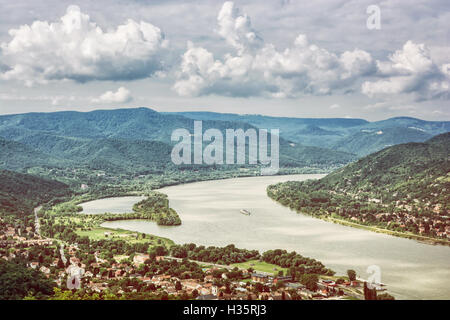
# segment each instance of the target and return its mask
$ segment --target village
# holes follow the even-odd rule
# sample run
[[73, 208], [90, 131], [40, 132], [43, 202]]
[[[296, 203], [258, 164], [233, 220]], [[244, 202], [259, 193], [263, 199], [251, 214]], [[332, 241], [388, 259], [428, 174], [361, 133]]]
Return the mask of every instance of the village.
[[[99, 251], [94, 252], [95, 261], [87, 260], [76, 243], [58, 247], [56, 240], [43, 238], [36, 234], [32, 240], [19, 235], [17, 229], [10, 225], [5, 225], [2, 220], [2, 227], [0, 237], [0, 259], [8, 261], [23, 259], [28, 268], [38, 270], [54, 281], [55, 286], [63, 290], [74, 289], [100, 294], [112, 292], [119, 296], [127, 293], [158, 292], [168, 299], [227, 300], [281, 300], [322, 299], [364, 299], [363, 282], [355, 279], [349, 280], [346, 276], [334, 277], [311, 275], [310, 279], [304, 284], [299, 281], [294, 281], [292, 276], [285, 275], [275, 269], [273, 273], [260, 271], [253, 268], [241, 268], [172, 257], [167, 255], [153, 255], [146, 253], [136, 253], [131, 256], [117, 255], [112, 262], [101, 258]], [[78, 288], [72, 285], [79, 282]]]

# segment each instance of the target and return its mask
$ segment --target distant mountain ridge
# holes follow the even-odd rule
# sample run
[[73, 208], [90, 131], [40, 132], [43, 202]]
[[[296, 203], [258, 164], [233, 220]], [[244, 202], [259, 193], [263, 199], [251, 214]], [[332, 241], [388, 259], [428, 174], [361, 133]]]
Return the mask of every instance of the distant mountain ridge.
[[[38, 166], [52, 166], [63, 167], [68, 165], [81, 164], [97, 169], [112, 169], [125, 172], [138, 172], [164, 168], [176, 168], [171, 163], [170, 154], [172, 146], [171, 135], [175, 129], [184, 128], [193, 133], [194, 120], [180, 115], [159, 113], [148, 108], [135, 108], [131, 109], [101, 110], [87, 112], [74, 112], [34, 113], [0, 116], [0, 135], [4, 140], [4, 154], [0, 153], [0, 163], [4, 169], [16, 170], [23, 168]], [[287, 167], [336, 167], [354, 160], [355, 156], [345, 151], [333, 150], [312, 146], [305, 146], [280, 138], [280, 165]], [[203, 120], [203, 130], [214, 127], [224, 133], [226, 129], [259, 129], [245, 122], [235, 121]]]
[[299, 118], [275, 117], [256, 115], [225, 114], [210, 112], [178, 112], [177, 114], [196, 119], [218, 120], [222, 119], [246, 122], [261, 128], [280, 128], [280, 134], [283, 138], [309, 146], [323, 147], [355, 154], [361, 157], [380, 150], [386, 147], [401, 143], [414, 142], [423, 142], [438, 134], [450, 132], [450, 121], [429, 121], [408, 117], [396, 117], [384, 120], [372, 122], [361, 119], [333, 118]]

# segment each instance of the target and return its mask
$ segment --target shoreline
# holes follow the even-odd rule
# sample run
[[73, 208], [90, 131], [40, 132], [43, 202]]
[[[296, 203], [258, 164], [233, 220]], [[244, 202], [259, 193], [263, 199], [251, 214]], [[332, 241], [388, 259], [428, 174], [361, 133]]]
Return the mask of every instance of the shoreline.
[[[398, 290], [398, 291], [395, 290], [390, 292], [396, 296], [396, 297], [400, 297], [404, 298], [405, 293], [404, 295], [403, 291]], [[262, 181], [253, 176], [254, 179], [246, 180], [249, 182], [245, 184], [253, 184], [253, 182], [258, 181]], [[155, 235], [164, 236], [164, 235], [157, 232], [151, 232], [147, 231], [146, 233], [144, 230], [144, 233]], [[353, 226], [354, 228], [367, 229], [367, 227], [354, 224], [350, 226]], [[176, 239], [166, 235], [165, 237], [169, 239], [175, 239], [176, 243], [181, 244], [189, 241], [179, 242]], [[278, 180], [277, 176], [272, 178], [272, 179], [267, 180], [267, 184], [271, 184], [273, 180]], [[345, 268], [342, 270], [333, 268], [332, 266], [327, 263], [324, 264], [329, 267], [330, 267], [334, 270], [338, 270], [344, 272]], [[295, 175], [290, 177], [284, 177], [284, 180], [288, 179], [292, 180], [295, 179]], [[224, 179], [214, 180], [219, 182], [213, 184], [218, 186], [221, 185], [221, 181], [219, 181]], [[120, 228], [131, 231], [137, 231], [137, 229], [129, 229], [122, 227], [120, 227]], [[230, 186], [234, 184], [233, 180], [227, 182], [227, 185], [231, 185]], [[315, 255], [311, 254], [307, 255], [311, 257], [317, 257], [320, 261], [320, 258]], [[338, 223], [338, 221], [333, 221], [329, 220], [325, 222], [329, 222]], [[191, 186], [187, 186], [182, 190], [189, 190], [187, 189]], [[245, 246], [241, 245], [240, 248], [248, 248]], [[240, 179], [244, 177], [242, 177], [238, 177], [234, 179]], [[182, 183], [186, 185], [191, 184], [192, 183]], [[262, 197], [266, 198], [266, 195], [262, 195], [262, 193], [261, 193]], [[104, 225], [101, 226], [104, 227], [108, 227], [110, 226]], [[366, 231], [376, 231], [374, 230], [363, 230]], [[426, 250], [426, 247], [424, 245], [422, 248], [425, 248], [425, 249], [422, 250]], [[262, 188], [261, 192], [264, 192], [264, 188]], [[282, 174], [280, 179], [282, 179], [284, 175], [283, 176]], [[116, 229], [115, 227], [111, 227], [111, 228]], [[303, 215], [307, 216], [309, 215], [305, 214]], [[345, 224], [345, 222], [344, 222], [340, 224]], [[194, 241], [192, 242], [196, 243], [198, 242]], [[417, 298], [421, 298], [418, 295]], [[206, 192], [208, 191], [206, 187]], [[284, 247], [280, 246], [278, 246], [282, 248]], [[150, 230], [154, 230], [152, 229], [147, 229]], [[324, 220], [326, 219], [322, 219], [320, 220]], [[139, 232], [143, 232], [142, 230]], [[342, 272], [338, 272], [339, 274]], [[389, 283], [390, 285], [390, 282], [386, 282]], [[175, 230], [172, 231], [175, 232]]]
[[[430, 237], [395, 231], [376, 227], [376, 226], [365, 225], [341, 219], [332, 218], [327, 216], [310, 214], [298, 211], [285, 206], [283, 206], [295, 211], [299, 214], [315, 218], [328, 222], [364, 230], [371, 232], [380, 233], [396, 237], [415, 241], [424, 244], [436, 246], [437, 245], [450, 246], [450, 241], [432, 238]], [[188, 185], [210, 181], [216, 181], [249, 178], [266, 177], [268, 176], [257, 175], [252, 176], [247, 176], [227, 177], [220, 179], [209, 179], [191, 182], [181, 182], [160, 187], [151, 191], [156, 191], [161, 192], [161, 190], [167, 187]], [[135, 191], [126, 192], [122, 195], [110, 196], [105, 196], [94, 199], [80, 201], [80, 198], [75, 204], [80, 206], [81, 203], [110, 198], [133, 196], [145, 196], [145, 192]], [[306, 174], [315, 175], [321, 175], [325, 176], [328, 174], [320, 173], [288, 173], [284, 174], [278, 174], [273, 176], [300, 175]], [[267, 194], [267, 197], [278, 203], [269, 196]], [[148, 220], [146, 219], [136, 219], [139, 220]]]
[[396, 237], [417, 241], [417, 242], [430, 245], [435, 245], [450, 246], [450, 241], [442, 239], [442, 240], [424, 236], [412, 234], [413, 233], [406, 233], [390, 230], [368, 225], [364, 225], [352, 222], [346, 220], [326, 217], [322, 216], [307, 215], [310, 216], [316, 217], [322, 220], [351, 227], [366, 230], [372, 232], [381, 233]]

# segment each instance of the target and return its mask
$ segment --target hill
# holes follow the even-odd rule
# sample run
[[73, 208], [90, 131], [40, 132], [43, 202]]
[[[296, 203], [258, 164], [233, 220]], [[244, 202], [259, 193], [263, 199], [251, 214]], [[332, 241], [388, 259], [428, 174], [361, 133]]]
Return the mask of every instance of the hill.
[[4, 170], [0, 170], [0, 212], [7, 215], [25, 216], [31, 214], [34, 207], [45, 202], [69, 195], [71, 192], [67, 185], [60, 182], [40, 178], [35, 176]]
[[370, 122], [362, 119], [330, 118], [302, 118], [280, 117], [275, 117], [259, 115], [246, 115], [206, 112], [181, 112], [176, 114], [182, 115], [192, 119], [209, 120], [221, 120], [246, 122], [259, 128], [276, 128], [280, 129], [280, 135], [285, 139], [308, 146], [322, 147], [329, 148], [343, 136], [345, 135], [350, 128], [362, 126]]
[[[194, 120], [180, 115], [159, 113], [148, 108], [136, 108], [133, 109], [101, 110], [89, 112], [72, 112], [34, 113], [0, 116], [0, 135], [12, 146], [8, 157], [3, 157], [3, 168], [14, 170], [32, 167], [53, 166], [58, 168], [83, 166], [92, 169], [141, 174], [150, 170], [175, 169], [170, 160], [170, 152], [174, 143], [170, 138], [174, 129], [183, 128], [193, 132]], [[280, 166], [302, 168], [306, 167], [326, 169], [342, 165], [354, 160], [355, 156], [344, 151], [327, 149], [319, 147], [304, 146], [298, 143], [294, 144], [280, 137]], [[226, 129], [258, 129], [254, 126], [243, 121], [214, 120], [203, 120], [203, 129], [216, 128], [224, 134]], [[14, 159], [25, 159], [16, 163]]]
[[0, 168], [14, 170], [18, 170], [31, 167], [40, 166], [55, 166], [59, 165], [61, 160], [45, 153], [37, 150], [29, 146], [19, 142], [6, 140], [0, 137]]
[[423, 131], [411, 128], [395, 127], [386, 127], [388, 128], [376, 129], [364, 129], [341, 139], [333, 146], [333, 149], [348, 152], [352, 150], [357, 150], [357, 155], [364, 156], [387, 147], [394, 145], [411, 142], [422, 142], [430, 139], [432, 135]]
[[443, 239], [450, 238], [450, 173], [450, 132], [437, 136], [423, 143], [408, 143], [390, 147], [370, 155], [333, 172], [320, 180], [301, 182], [290, 182], [269, 186], [268, 193], [273, 199], [296, 210], [320, 217], [341, 219], [357, 223], [395, 231]]
[[428, 121], [407, 117], [397, 117], [379, 121], [371, 122], [361, 119], [333, 118], [303, 118], [273, 117], [258, 115], [249, 115], [227, 114], [208, 112], [181, 112], [177, 114], [194, 119], [239, 121], [246, 122], [260, 128], [279, 128], [281, 137], [294, 142], [307, 146], [323, 147], [355, 154], [361, 157], [380, 150], [386, 147], [402, 143], [413, 142], [423, 142], [436, 135], [450, 131], [450, 121]]

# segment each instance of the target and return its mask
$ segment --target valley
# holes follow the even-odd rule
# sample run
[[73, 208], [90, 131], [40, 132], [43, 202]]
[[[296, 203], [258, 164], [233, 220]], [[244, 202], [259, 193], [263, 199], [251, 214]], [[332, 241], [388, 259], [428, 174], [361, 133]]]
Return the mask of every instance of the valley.
[[[37, 113], [0, 116], [0, 174], [1, 254], [4, 260], [31, 268], [36, 266], [57, 284], [53, 294], [47, 290], [36, 292], [28, 298], [75, 298], [65, 289], [66, 269], [82, 265], [90, 273], [82, 281], [85, 287], [78, 298], [147, 299], [193, 299], [202, 292], [190, 290], [187, 281], [195, 281], [211, 294], [211, 286], [222, 287], [223, 296], [245, 291], [245, 296], [260, 299], [287, 296], [291, 299], [330, 299], [365, 298], [362, 288], [368, 265], [381, 265], [389, 293], [399, 299], [448, 297], [447, 285], [441, 286], [436, 277], [445, 277], [449, 247], [425, 244], [389, 236], [396, 235], [433, 243], [447, 244], [449, 151], [448, 122], [433, 122], [410, 118], [396, 118], [375, 122], [358, 119], [304, 119], [210, 113], [161, 113], [145, 108], [86, 112]], [[171, 131], [181, 127], [193, 131], [194, 120], [203, 120], [203, 129], [216, 128], [223, 134], [226, 129], [280, 128], [280, 176], [260, 177], [262, 164], [205, 165], [199, 164], [174, 165], [169, 157], [174, 144], [170, 139]], [[258, 273], [273, 267], [283, 274], [252, 278], [253, 266]], [[65, 261], [57, 253], [61, 244], [69, 248]], [[166, 276], [172, 290], [164, 290], [158, 279]], [[265, 253], [274, 251], [285, 260], [263, 258]], [[346, 271], [354, 269], [359, 278], [353, 285]], [[276, 279], [292, 282], [294, 287], [275, 285]], [[134, 197], [129, 209], [123, 206], [124, 197]], [[397, 272], [404, 265], [409, 265], [408, 277]], [[213, 266], [201, 271], [202, 262], [219, 266], [219, 272]], [[200, 259], [197, 253], [216, 252]], [[379, 298], [392, 298], [380, 290]], [[242, 209], [250, 210], [250, 215], [239, 214]], [[296, 216], [286, 206], [303, 214]], [[186, 249], [189, 261], [182, 260]], [[230, 281], [220, 280], [223, 273]], [[331, 287], [327, 281], [339, 281]], [[241, 279], [247, 284], [243, 288], [239, 283]], [[91, 206], [82, 213], [84, 204]], [[39, 220], [37, 227], [34, 210]]]

